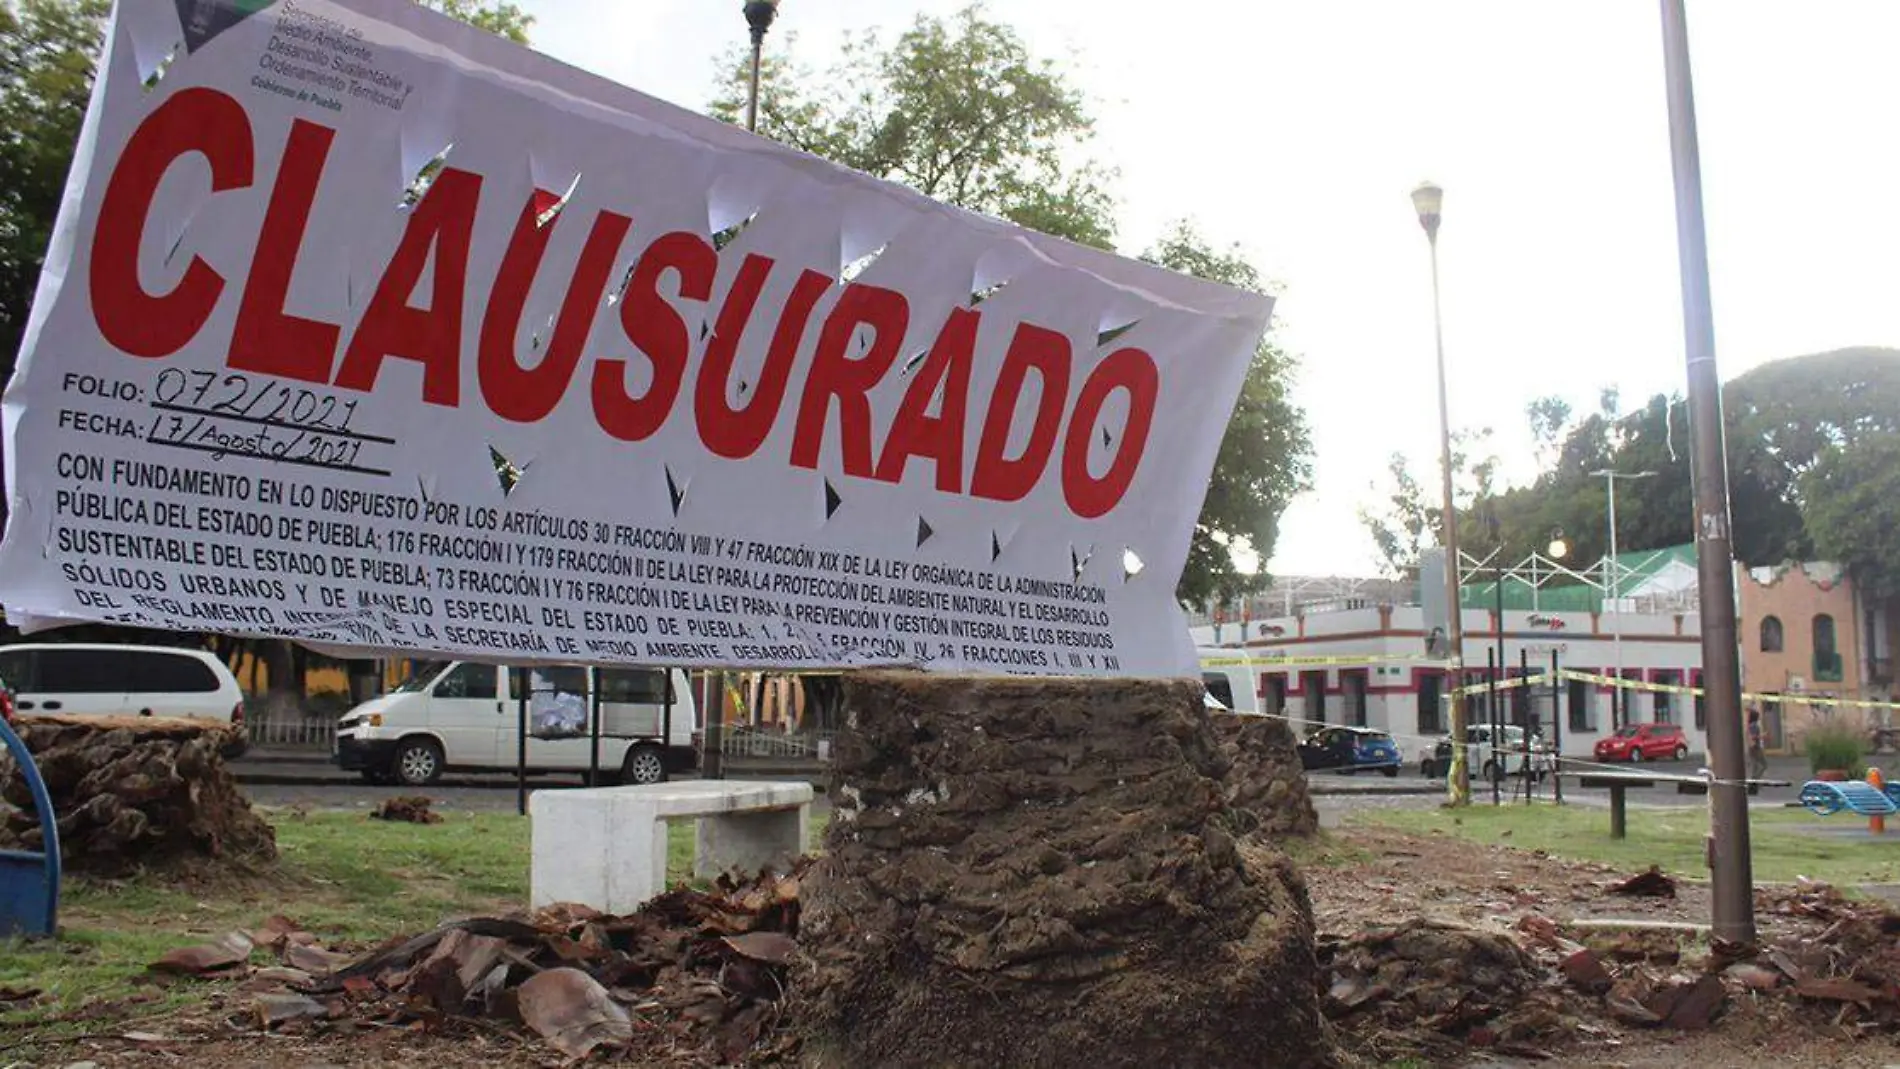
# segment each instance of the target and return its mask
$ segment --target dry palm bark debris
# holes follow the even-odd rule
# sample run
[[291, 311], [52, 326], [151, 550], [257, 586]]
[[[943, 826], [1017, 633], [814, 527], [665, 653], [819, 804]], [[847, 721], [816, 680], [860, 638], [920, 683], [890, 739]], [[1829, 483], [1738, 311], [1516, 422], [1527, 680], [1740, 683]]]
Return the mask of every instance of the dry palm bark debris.
[[231, 1027], [308, 1034], [376, 1027], [496, 1027], [535, 1036], [569, 1059], [611, 1054], [679, 1065], [721, 1065], [768, 1060], [794, 1044], [784, 1014], [789, 972], [796, 963], [801, 863], [787, 874], [764, 873], [741, 884], [723, 880], [709, 892], [679, 887], [632, 914], [615, 918], [572, 904], [519, 915], [465, 919], [352, 956], [326, 950], [294, 921], [274, 916], [255, 932], [234, 932], [212, 943], [171, 952], [152, 965], [154, 972], [240, 979], [236, 992], [225, 1000]]
[[[141, 869], [228, 862], [268, 862], [276, 857], [274, 831], [250, 806], [220, 755], [235, 743], [234, 728], [205, 721], [133, 717], [28, 717], [17, 726], [44, 779], [56, 813], [62, 857], [69, 871], [119, 877]], [[8, 759], [0, 796], [16, 808], [6, 816], [6, 838], [31, 849], [40, 847], [40, 829], [23, 775]]]

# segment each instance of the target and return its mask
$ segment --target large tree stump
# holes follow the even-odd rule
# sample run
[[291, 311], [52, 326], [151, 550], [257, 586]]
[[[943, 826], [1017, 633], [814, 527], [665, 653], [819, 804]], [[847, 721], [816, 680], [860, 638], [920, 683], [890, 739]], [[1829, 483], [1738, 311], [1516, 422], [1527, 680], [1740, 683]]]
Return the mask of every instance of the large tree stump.
[[1309, 837], [1318, 833], [1318, 821], [1293, 733], [1282, 718], [1228, 713], [1209, 713], [1209, 718], [1231, 767], [1226, 778], [1226, 798], [1231, 808], [1251, 815], [1242, 825], [1243, 839], [1268, 841], [1286, 837]]
[[[205, 721], [152, 718], [22, 717], [17, 728], [39, 767], [55, 809], [63, 862], [69, 870], [117, 877], [141, 868], [162, 868], [204, 859], [266, 861], [276, 858], [273, 829], [252, 810], [220, 756], [235, 729]], [[6, 831], [14, 841], [33, 849], [42, 845], [39, 823], [23, 776], [9, 759], [0, 796], [17, 809], [7, 814]]]
[[847, 726], [838, 740], [826, 852], [805, 882], [800, 938], [813, 960], [799, 986], [809, 1065], [912, 1067], [1320, 1066], [1333, 1060], [1322, 1019], [1311, 910], [1297, 872], [1275, 851], [1237, 847], [1223, 788], [1226, 761], [1209, 723], [1198, 682], [939, 677], [871, 671], [846, 678]]

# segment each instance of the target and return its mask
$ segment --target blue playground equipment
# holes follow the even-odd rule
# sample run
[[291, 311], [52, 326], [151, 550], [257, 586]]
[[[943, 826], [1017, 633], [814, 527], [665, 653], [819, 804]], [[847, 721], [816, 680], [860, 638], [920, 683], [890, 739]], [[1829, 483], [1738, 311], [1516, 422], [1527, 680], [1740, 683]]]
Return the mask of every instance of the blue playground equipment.
[[0, 718], [0, 736], [23, 775], [32, 796], [42, 830], [42, 851], [0, 850], [0, 937], [17, 935], [48, 936], [56, 934], [58, 901], [61, 874], [59, 841], [55, 816], [49, 793], [29, 750], [10, 725]]
[[1863, 817], [1879, 817], [1900, 812], [1900, 783], [1886, 786], [1883, 791], [1863, 781], [1830, 782], [1826, 781], [1810, 781], [1804, 785], [1799, 796], [1799, 803], [1819, 816], [1830, 816], [1845, 809]]

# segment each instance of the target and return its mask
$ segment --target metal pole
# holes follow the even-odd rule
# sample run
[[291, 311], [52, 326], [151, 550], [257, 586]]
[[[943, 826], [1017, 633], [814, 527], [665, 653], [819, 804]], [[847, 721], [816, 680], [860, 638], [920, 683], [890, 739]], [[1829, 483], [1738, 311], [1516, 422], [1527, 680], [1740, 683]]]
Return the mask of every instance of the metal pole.
[[[523, 676], [517, 706], [517, 755], [516, 777], [518, 815], [527, 816], [526, 757], [528, 730], [529, 692], [532, 685], [532, 674]], [[510, 676], [519, 676], [524, 670], [510, 667]]]
[[1523, 719], [1522, 728], [1522, 770], [1525, 804], [1530, 804], [1533, 785], [1533, 775], [1530, 744], [1532, 732], [1534, 708], [1534, 693], [1530, 688], [1528, 668], [1528, 650], [1520, 646], [1520, 676], [1523, 686], [1526, 715]]
[[1494, 807], [1501, 804], [1501, 768], [1498, 764], [1498, 739], [1500, 728], [1498, 710], [1498, 676], [1501, 664], [1501, 655], [1495, 650], [1487, 649], [1487, 674], [1488, 702], [1487, 719], [1489, 724], [1488, 743], [1490, 760], [1487, 766], [1492, 770], [1486, 777], [1491, 783]]
[[1703, 664], [1712, 770], [1710, 853], [1714, 936], [1746, 947], [1756, 942], [1752, 894], [1752, 868], [1741, 719], [1739, 658], [1722, 404], [1716, 358], [1701, 190], [1699, 154], [1683, 0], [1661, 0], [1661, 5], [1685, 335], [1688, 401], [1690, 406]]
[[1620, 562], [1618, 558], [1618, 544], [1616, 514], [1616, 472], [1605, 472], [1607, 490], [1610, 555], [1608, 559], [1609, 583], [1612, 591], [1613, 639], [1617, 682], [1612, 691], [1612, 733], [1619, 729], [1627, 713], [1627, 705], [1623, 683], [1624, 671], [1622, 643], [1620, 583]]
[[600, 673], [598, 669], [587, 669], [587, 675], [590, 685], [590, 761], [587, 784], [590, 788], [599, 786], [599, 768], [601, 729], [601, 707], [599, 677]]
[[1553, 693], [1553, 752], [1552, 771], [1554, 802], [1561, 807], [1563, 801], [1561, 772], [1562, 758], [1563, 705], [1564, 689], [1560, 673], [1559, 653], [1554, 648], [1551, 653], [1551, 674]]
[[756, 131], [759, 90], [761, 72], [763, 31], [753, 32], [746, 118], [748, 131]]
[[746, 117], [746, 123], [748, 131], [756, 131], [757, 114], [762, 60], [762, 44], [768, 30], [776, 17], [778, 0], [749, 0], [743, 6], [742, 10], [748, 24], [752, 47], [750, 61], [750, 71]]
[[[1435, 218], [1427, 226], [1431, 265], [1439, 411], [1441, 424], [1442, 542], [1446, 558], [1446, 575], [1450, 656], [1450, 677], [1455, 680], [1462, 676], [1463, 648], [1462, 607], [1460, 602], [1459, 557], [1456, 523], [1445, 355], [1442, 328], [1439, 269], [1436, 243], [1437, 223]], [[1454, 741], [1448, 785], [1448, 803], [1454, 806], [1468, 805], [1470, 801], [1470, 779], [1466, 750], [1467, 736], [1464, 700], [1455, 681], [1448, 702], [1451, 737]]]
[[703, 777], [710, 780], [724, 779], [723, 763], [724, 677], [723, 672], [710, 672], [706, 674], [708, 700], [706, 706], [705, 750], [702, 762]]

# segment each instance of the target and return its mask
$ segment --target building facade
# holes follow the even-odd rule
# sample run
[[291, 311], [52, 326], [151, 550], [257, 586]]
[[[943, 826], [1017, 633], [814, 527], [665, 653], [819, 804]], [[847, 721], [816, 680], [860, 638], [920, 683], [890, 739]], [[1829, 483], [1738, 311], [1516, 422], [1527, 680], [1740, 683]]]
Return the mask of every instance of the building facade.
[[[1496, 610], [1463, 610], [1465, 677], [1467, 685], [1530, 675], [1534, 684], [1505, 691], [1497, 698], [1496, 711], [1503, 720], [1533, 728], [1568, 756], [1586, 757], [1615, 723], [1667, 722], [1682, 725], [1692, 752], [1706, 751], [1706, 717], [1702, 702], [1684, 694], [1613, 687], [1608, 681], [1619, 673], [1631, 682], [1694, 687], [1701, 685], [1700, 621], [1696, 614], [1504, 611], [1501, 628]], [[1307, 726], [1325, 723], [1373, 727], [1390, 732], [1409, 756], [1449, 730], [1444, 662], [1427, 654], [1424, 610], [1417, 606], [1379, 605], [1250, 621], [1245, 642], [1221, 643], [1220, 653], [1247, 657], [1261, 712], [1287, 716]], [[1547, 684], [1553, 668], [1603, 677], [1603, 682], [1564, 679], [1555, 691]], [[1473, 722], [1492, 715], [1489, 694], [1468, 698]], [[1211, 625], [1193, 629], [1195, 641], [1205, 649], [1216, 646]], [[1488, 653], [1493, 663], [1501, 640], [1505, 670], [1500, 674], [1486, 667]], [[1612, 706], [1619, 694], [1624, 702], [1620, 718]]]
[[1775, 752], [1797, 752], [1806, 729], [1822, 718], [1844, 718], [1867, 729], [1895, 724], [1894, 710], [1876, 705], [1828, 705], [1827, 699], [1875, 703], [1895, 699], [1892, 645], [1900, 599], [1864, 599], [1838, 564], [1813, 562], [1736, 571], [1743, 691], [1755, 696], [1748, 704], [1762, 711], [1766, 747]]

